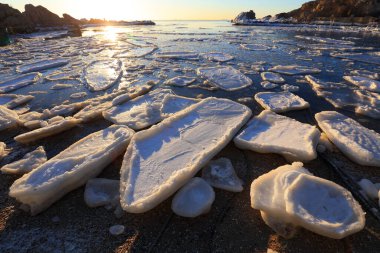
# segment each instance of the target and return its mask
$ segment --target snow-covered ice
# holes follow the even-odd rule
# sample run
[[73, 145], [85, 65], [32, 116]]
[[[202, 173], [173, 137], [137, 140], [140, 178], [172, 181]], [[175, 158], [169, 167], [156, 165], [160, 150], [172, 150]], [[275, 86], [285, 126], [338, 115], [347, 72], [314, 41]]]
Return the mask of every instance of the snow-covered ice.
[[6, 150], [5, 152], [6, 146], [7, 145], [3, 142], [0, 142], [0, 161], [6, 154]]
[[368, 90], [374, 92], [379, 92], [380, 94], [380, 81], [374, 80], [369, 78], [358, 76], [344, 76], [344, 79], [349, 82], [357, 86], [362, 89]]
[[334, 111], [325, 111], [316, 114], [315, 117], [319, 126], [326, 134], [332, 143], [339, 148], [340, 151], [353, 161], [361, 165], [368, 166], [375, 166], [380, 167], [380, 134], [363, 126], [356, 121], [344, 115]]
[[198, 102], [199, 102], [199, 100], [191, 98], [183, 97], [175, 95], [168, 95], [163, 99], [161, 109], [160, 107], [161, 116], [165, 118], [186, 108]]
[[179, 76], [172, 78], [165, 81], [164, 84], [167, 85], [177, 86], [182, 87], [187, 86], [195, 82], [196, 80], [195, 78], [186, 76]]
[[7, 108], [12, 109], [19, 106], [27, 103], [34, 99], [34, 96], [30, 95], [25, 95], [7, 94], [0, 94], [0, 105], [7, 107]]
[[282, 76], [276, 73], [270, 72], [263, 72], [262, 71], [261, 76], [263, 80], [264, 81], [268, 81], [268, 82], [280, 84], [285, 83], [285, 79], [281, 77]]
[[287, 91], [283, 92], [261, 92], [257, 93], [254, 97], [256, 101], [264, 108], [272, 111], [278, 113], [285, 112], [293, 110], [299, 110], [309, 108], [309, 103], [304, 100], [300, 97], [290, 92]]
[[91, 63], [84, 69], [83, 74], [83, 78], [86, 84], [91, 91], [99, 91], [107, 89], [117, 83], [121, 77], [123, 72], [122, 69], [122, 62], [119, 60], [99, 60]]
[[251, 111], [248, 107], [226, 99], [208, 98], [166, 119], [147, 130], [139, 132], [135, 135], [130, 144], [125, 155], [121, 171], [121, 203], [124, 210], [134, 213], [141, 213], [152, 209], [166, 199], [181, 187], [215, 156], [221, 149], [225, 147], [251, 116]]
[[3, 106], [0, 106], [0, 131], [10, 128], [14, 126], [18, 125], [19, 121], [19, 117], [17, 113], [14, 111], [7, 108]]
[[247, 126], [239, 135], [235, 137], [234, 142], [237, 147], [242, 149], [246, 149], [261, 153], [275, 153], [283, 155], [288, 161], [309, 161], [315, 159], [317, 156], [316, 148], [320, 137], [320, 131], [314, 126], [302, 123], [295, 120], [272, 112], [273, 111], [265, 110], [250, 121]]
[[103, 130], [91, 134], [75, 143], [42, 165], [14, 182], [10, 189], [9, 195], [15, 198], [20, 202], [29, 207], [32, 215], [36, 215], [44, 210], [67, 193], [86, 183], [90, 179], [96, 177], [107, 165], [124, 152], [134, 132], [130, 129], [124, 126], [112, 126]]
[[174, 213], [180, 216], [186, 217], [193, 218], [198, 216], [209, 212], [213, 203], [215, 199], [215, 193], [211, 186], [202, 178], [195, 177], [195, 178], [190, 179], [188, 183], [181, 189], [177, 192], [172, 201], [172, 205], [171, 206]]
[[114, 180], [102, 178], [95, 178], [89, 180], [86, 184], [84, 195], [84, 199], [86, 203], [89, 207], [94, 207], [105, 206], [109, 205], [115, 207], [119, 202], [120, 197], [119, 196], [119, 192], [120, 180]]
[[20, 75], [16, 76], [18, 77], [13, 77], [0, 82], [0, 93], [4, 93], [12, 91], [37, 82], [42, 76], [40, 73], [28, 73], [30, 74]]
[[269, 71], [274, 72], [281, 74], [288, 75], [299, 75], [312, 74], [316, 74], [321, 72], [321, 70], [316, 68], [304, 66], [294, 65], [279, 65], [269, 69]]
[[29, 63], [19, 66], [17, 66], [16, 70], [20, 73], [27, 73], [32, 72], [41, 71], [53, 68], [61, 67], [68, 64], [69, 62], [69, 60], [62, 58], [57, 58], [59, 59], [54, 59], [40, 60], [35, 62]]
[[2, 173], [9, 174], [23, 174], [31, 172], [34, 169], [38, 167], [47, 161], [46, 153], [45, 152], [44, 148], [41, 146], [35, 150], [31, 152], [26, 154], [24, 157], [19, 160], [12, 163], [6, 165], [1, 168]]
[[233, 91], [241, 89], [252, 85], [252, 80], [243, 74], [238, 70], [230, 66], [221, 66], [217, 67], [213, 67], [197, 68], [197, 74], [211, 82], [211, 84], [221, 89], [229, 91]]
[[202, 178], [213, 187], [233, 192], [239, 192], [243, 191], [243, 182], [237, 175], [230, 159], [226, 158], [218, 158], [220, 159], [210, 161], [202, 170]]

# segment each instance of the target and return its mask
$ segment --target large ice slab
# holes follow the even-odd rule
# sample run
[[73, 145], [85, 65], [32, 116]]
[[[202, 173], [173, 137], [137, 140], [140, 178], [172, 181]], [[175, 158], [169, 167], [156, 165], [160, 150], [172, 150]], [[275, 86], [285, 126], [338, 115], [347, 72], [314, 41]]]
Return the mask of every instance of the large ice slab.
[[309, 103], [304, 100], [300, 97], [290, 92], [284, 91], [286, 92], [261, 92], [257, 93], [254, 97], [256, 101], [264, 108], [272, 111], [277, 113], [290, 111], [293, 110], [300, 110], [305, 109], [310, 107]]
[[87, 182], [84, 194], [84, 199], [87, 205], [90, 207], [108, 206], [115, 207], [119, 202], [120, 197], [119, 196], [119, 190], [120, 180], [114, 180], [102, 178], [95, 178], [91, 179]]
[[19, 66], [17, 66], [16, 70], [21, 73], [26, 73], [40, 71], [46, 70], [48, 69], [60, 67], [65, 65], [69, 63], [69, 59], [59, 58], [57, 59], [52, 59], [42, 60], [31, 63], [26, 64]]
[[263, 81], [267, 81], [273, 83], [280, 84], [285, 83], [285, 79], [281, 77], [282, 76], [276, 73], [270, 72], [263, 72], [262, 71], [261, 76], [263, 80]]
[[100, 61], [95, 61], [91, 63], [84, 69], [83, 74], [83, 78], [86, 84], [90, 90], [94, 91], [98, 91], [107, 89], [115, 84], [121, 77], [123, 72], [122, 69], [122, 62], [119, 60], [98, 60]]
[[160, 107], [161, 116], [165, 118], [186, 108], [200, 101], [199, 100], [180, 96], [175, 95], [171, 95], [169, 94], [163, 99], [161, 109]]
[[47, 161], [46, 153], [45, 152], [44, 148], [41, 146], [35, 150], [29, 153], [28, 153], [21, 159], [12, 163], [6, 165], [1, 168], [1, 171], [6, 174], [23, 174], [31, 172], [34, 169], [38, 167]]
[[252, 84], [252, 80], [243, 74], [238, 70], [232, 67], [228, 66], [224, 67], [220, 66], [221, 67], [214, 67], [198, 68], [197, 73], [198, 75], [209, 80], [212, 84], [221, 89], [229, 91], [233, 91], [241, 89], [249, 86]]
[[192, 179], [181, 189], [178, 192], [174, 197], [171, 205], [173, 212], [180, 216], [186, 217], [193, 218], [206, 213], [210, 211], [211, 206], [215, 199], [215, 193], [211, 186], [202, 178], [196, 177]]
[[374, 92], [380, 92], [380, 81], [374, 80], [366, 77], [356, 76], [344, 76], [343, 78], [347, 81], [357, 86], [362, 89], [368, 90]]
[[184, 76], [179, 76], [175, 77], [165, 81], [164, 84], [167, 85], [171, 85], [175, 86], [182, 87], [189, 85], [194, 82], [196, 81], [196, 79], [192, 77]]
[[37, 214], [45, 209], [69, 192], [84, 184], [90, 179], [95, 177], [110, 163], [117, 157], [123, 153], [134, 133], [132, 130], [124, 126], [112, 126], [103, 130], [91, 134], [75, 143], [39, 167], [14, 182], [10, 189], [10, 196], [15, 198], [20, 202], [28, 206], [33, 216]]
[[282, 166], [265, 174], [254, 180], [251, 186], [251, 206], [262, 211], [263, 217], [266, 223], [278, 233], [285, 237], [289, 237], [293, 235], [296, 227], [300, 226], [321, 235], [336, 239], [340, 239], [357, 232], [363, 229], [365, 225], [365, 214], [360, 206], [352, 196], [351, 193], [342, 187], [330, 181], [313, 176], [309, 171], [304, 168], [302, 163], [297, 162], [290, 165]]
[[215, 52], [208, 52], [210, 53], [205, 53], [201, 54], [201, 57], [206, 59], [210, 61], [221, 62], [225, 62], [230, 61], [234, 59], [234, 56], [225, 53]]
[[19, 118], [18, 114], [14, 111], [7, 108], [3, 106], [0, 106], [0, 131], [4, 130], [11, 127], [16, 126], [19, 122]]
[[288, 75], [299, 75], [312, 74], [316, 74], [321, 72], [321, 70], [316, 68], [304, 66], [294, 65], [279, 65], [269, 69], [269, 71], [274, 72], [281, 74]]
[[302, 123], [295, 120], [272, 112], [268, 110], [265, 110], [248, 123], [247, 127], [240, 134], [234, 138], [234, 142], [237, 147], [242, 149], [246, 149], [261, 153], [275, 153], [283, 155], [288, 161], [309, 161], [315, 159], [317, 156], [316, 148], [320, 137], [320, 131], [314, 126]]
[[27, 74], [18, 76], [14, 78], [7, 79], [4, 81], [0, 82], [0, 93], [4, 93], [12, 91], [37, 82], [42, 76], [40, 73], [29, 73]]
[[137, 213], [145, 212], [153, 208], [170, 196], [187, 182], [191, 178], [226, 145], [247, 121], [251, 115], [250, 109], [245, 106], [226, 99], [208, 98], [168, 118], [147, 130], [136, 133], [125, 155], [121, 171], [121, 183], [120, 187], [122, 208], [128, 212]]
[[314, 115], [317, 121], [319, 126], [326, 134], [330, 140], [332, 142], [338, 147], [340, 151], [353, 161], [361, 165], [372, 166], [376, 166], [380, 167], [380, 134], [363, 126], [356, 121], [346, 116], [334, 111], [325, 111]]

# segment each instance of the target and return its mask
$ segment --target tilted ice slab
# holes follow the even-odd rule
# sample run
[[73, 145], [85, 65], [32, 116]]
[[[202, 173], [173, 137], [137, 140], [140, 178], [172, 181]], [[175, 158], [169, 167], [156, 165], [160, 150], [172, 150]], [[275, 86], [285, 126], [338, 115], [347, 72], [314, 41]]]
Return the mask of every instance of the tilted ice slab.
[[237, 147], [242, 149], [246, 149], [261, 153], [275, 153], [283, 155], [288, 161], [309, 161], [315, 159], [317, 156], [316, 148], [319, 140], [320, 134], [319, 130], [314, 126], [302, 123], [290, 118], [276, 114], [268, 110], [265, 110], [248, 123], [247, 127], [240, 134], [234, 138], [234, 142]]
[[163, 100], [162, 105], [160, 110], [161, 114], [161, 116], [165, 118], [171, 116], [171, 115], [180, 111], [200, 101], [199, 100], [180, 96], [172, 95], [167, 95]]
[[156, 47], [135, 47], [122, 52], [115, 55], [114, 57], [119, 58], [138, 58], [143, 57], [150, 54], [156, 50], [158, 48]]
[[353, 161], [361, 165], [370, 166], [376, 166], [380, 167], [380, 134], [363, 126], [356, 121], [346, 116], [334, 111], [325, 111], [314, 115], [317, 121], [319, 126], [326, 134], [330, 140], [332, 142], [338, 147], [340, 151]]
[[380, 92], [380, 81], [374, 80], [369, 78], [358, 76], [344, 76], [343, 78], [347, 81], [359, 87], [359, 88], [375, 92]]
[[210, 161], [202, 171], [202, 178], [208, 182], [211, 186], [233, 192], [239, 192], [243, 191], [243, 182], [237, 175], [233, 166], [231, 162], [228, 158], [220, 158], [216, 160]]
[[7, 107], [7, 108], [12, 109], [16, 107], [27, 103], [33, 99], [34, 99], [34, 96], [29, 95], [25, 95], [7, 94], [0, 94], [0, 105]]
[[0, 142], [0, 161], [6, 154], [6, 150], [5, 152], [6, 144], [4, 142]]
[[251, 186], [251, 206], [262, 211], [266, 217], [263, 217], [266, 223], [279, 234], [285, 237], [289, 237], [295, 233], [291, 230], [299, 226], [303, 227], [318, 234], [336, 239], [340, 239], [357, 232], [363, 229], [365, 225], [365, 214], [361, 207], [346, 189], [330, 181], [310, 175], [310, 172], [302, 167], [302, 163], [297, 162], [290, 165], [282, 166], [265, 174], [254, 180]]
[[269, 69], [269, 71], [274, 72], [281, 74], [290, 75], [296, 75], [315, 74], [319, 73], [322, 71], [319, 69], [305, 66], [293, 65], [279, 65]]
[[380, 57], [379, 53], [373, 52], [375, 53], [332, 53], [330, 54], [331, 56], [339, 58], [352, 60], [362, 62], [373, 64], [380, 65]]
[[268, 81], [272, 83], [274, 83], [281, 84], [285, 82], [285, 79], [281, 77], [282, 76], [276, 73], [270, 72], [263, 72], [262, 71], [261, 76], [264, 81]]
[[192, 60], [194, 60], [198, 59], [199, 54], [194, 52], [182, 51], [173, 51], [171, 52], [160, 52], [155, 54], [156, 57], [166, 59]]
[[228, 91], [233, 91], [241, 89], [252, 85], [252, 80], [243, 74], [238, 70], [232, 67], [228, 66], [224, 67], [220, 66], [221, 67], [215, 67], [197, 68], [197, 74], [202, 77], [207, 79], [214, 85], [219, 88]]
[[164, 84], [166, 85], [170, 85], [182, 87], [189, 85], [192, 83], [196, 81], [196, 79], [192, 77], [184, 76], [178, 76], [176, 77], [175, 77], [165, 81]]
[[17, 66], [16, 70], [20, 73], [27, 73], [31, 72], [47, 70], [48, 69], [60, 67], [65, 65], [69, 63], [69, 60], [61, 58], [57, 58], [59, 59], [52, 59], [42, 60], [31, 63], [26, 64], [19, 66]]
[[19, 122], [19, 118], [18, 114], [14, 111], [6, 108], [7, 107], [1, 106], [0, 107], [0, 131], [10, 128], [17, 125]]
[[234, 56], [224, 53], [215, 52], [211, 52], [209, 53], [205, 53], [201, 54], [201, 57], [206, 59], [210, 61], [219, 62], [225, 62], [230, 61], [234, 59]]
[[304, 100], [300, 97], [290, 92], [284, 91], [286, 92], [261, 92], [257, 93], [254, 97], [257, 102], [264, 108], [272, 111], [277, 113], [290, 111], [293, 110], [299, 110], [309, 108], [309, 103]]
[[138, 97], [130, 101], [114, 106], [107, 110], [103, 111], [103, 117], [107, 120], [112, 122], [118, 124], [126, 125], [135, 130], [139, 130], [150, 126], [162, 120], [160, 109], [162, 105], [163, 100], [168, 94], [172, 94], [171, 90], [165, 89], [159, 89], [143, 96]]
[[120, 188], [122, 208], [128, 212], [141, 213], [150, 210], [166, 199], [181, 187], [201, 169], [211, 159], [222, 149], [223, 149], [251, 116], [251, 110], [245, 106], [226, 99], [208, 98], [168, 118], [147, 130], [137, 133], [132, 140], [125, 155], [121, 171], [121, 183]]
[[173, 198], [171, 207], [174, 213], [180, 216], [186, 217], [193, 218], [198, 216], [209, 212], [213, 203], [215, 199], [215, 193], [211, 186], [202, 178], [194, 177], [181, 189], [178, 192]]
[[86, 203], [89, 207], [110, 206], [115, 207], [119, 202], [119, 190], [120, 182], [119, 180], [115, 180], [100, 178], [91, 179], [87, 182], [84, 194], [84, 199]]
[[12, 91], [37, 82], [42, 76], [40, 73], [28, 73], [30, 74], [21, 75], [14, 78], [8, 79], [4, 81], [0, 82], [0, 93], [4, 93]]
[[95, 61], [91, 63], [84, 69], [83, 74], [83, 78], [85, 82], [88, 86], [90, 90], [94, 91], [98, 91], [107, 89], [115, 84], [121, 78], [122, 74], [122, 62], [119, 60], [98, 60], [100, 61]]
[[360, 76], [368, 78], [375, 80], [379, 80], [380, 78], [380, 74], [366, 70], [358, 69], [359, 70], [354, 70], [350, 72], [350, 74], [356, 76]]
[[34, 169], [38, 167], [47, 161], [46, 153], [45, 152], [44, 148], [41, 146], [35, 150], [29, 153], [28, 153], [21, 159], [12, 163], [6, 165], [1, 168], [1, 171], [6, 174], [23, 174], [31, 172]]
[[107, 165], [124, 152], [134, 132], [130, 129], [124, 126], [112, 126], [108, 128], [91, 134], [75, 143], [39, 167], [14, 182], [10, 189], [10, 196], [16, 198], [17, 200], [30, 208], [32, 215], [35, 215], [49, 207], [52, 204], [69, 192], [84, 184], [90, 179], [96, 177]]

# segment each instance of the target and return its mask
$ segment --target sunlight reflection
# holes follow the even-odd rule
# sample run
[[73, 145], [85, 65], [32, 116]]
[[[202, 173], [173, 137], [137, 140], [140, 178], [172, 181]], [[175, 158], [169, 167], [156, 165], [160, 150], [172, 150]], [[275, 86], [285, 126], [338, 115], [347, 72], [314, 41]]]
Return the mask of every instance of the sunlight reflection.
[[113, 42], [117, 40], [118, 35], [117, 34], [117, 29], [114, 27], [106, 27], [104, 31], [104, 38], [107, 40], [113, 41]]

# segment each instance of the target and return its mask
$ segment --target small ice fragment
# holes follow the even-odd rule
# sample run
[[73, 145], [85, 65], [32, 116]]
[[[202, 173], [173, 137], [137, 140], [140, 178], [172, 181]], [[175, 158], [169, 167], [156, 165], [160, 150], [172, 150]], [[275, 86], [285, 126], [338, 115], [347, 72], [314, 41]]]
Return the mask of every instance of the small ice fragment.
[[285, 79], [281, 77], [282, 76], [276, 73], [270, 72], [263, 72], [262, 71], [261, 76], [263, 80], [263, 81], [267, 81], [273, 83], [281, 84], [285, 82]]
[[319, 69], [310, 67], [295, 65], [279, 65], [269, 69], [269, 71], [274, 72], [281, 74], [288, 75], [297, 75], [316, 74], [321, 72], [321, 70]]
[[256, 44], [241, 44], [240, 47], [245, 50], [254, 51], [266, 51], [271, 49], [272, 48], [264, 45]]
[[5, 80], [5, 81], [0, 82], [0, 93], [4, 93], [12, 91], [34, 83], [38, 81], [42, 76], [40, 73], [31, 73], [23, 75], [18, 75], [17, 77]]
[[91, 63], [84, 69], [83, 74], [83, 78], [85, 82], [91, 91], [98, 91], [105, 90], [112, 86], [118, 82], [122, 76], [123, 71], [122, 70], [122, 62], [119, 60], [99, 60]]
[[83, 98], [87, 96], [87, 93], [85, 92], [77, 92], [79, 93], [74, 93], [70, 95], [70, 98], [74, 99], [78, 99]]
[[305, 109], [310, 107], [309, 103], [304, 100], [300, 97], [290, 92], [284, 91], [286, 92], [260, 92], [255, 95], [255, 99], [263, 108], [268, 109], [274, 112], [278, 113], [285, 112], [293, 110], [300, 110]]
[[237, 176], [234, 168], [230, 160], [226, 158], [221, 158], [217, 160], [210, 161], [202, 171], [202, 178], [208, 182], [211, 186], [229, 191], [234, 192], [239, 192], [243, 191], [243, 181]]
[[65, 89], [73, 87], [73, 85], [71, 84], [57, 84], [53, 85], [50, 89], [54, 90], [58, 90]]
[[353, 161], [361, 165], [368, 166], [375, 166], [380, 167], [380, 134], [363, 126], [354, 120], [344, 115], [334, 111], [325, 111], [314, 115], [317, 121], [319, 126], [326, 134], [331, 142], [333, 142], [338, 149]]
[[25, 95], [7, 94], [1, 94], [0, 97], [0, 105], [2, 105], [8, 108], [8, 109], [12, 109], [19, 106], [27, 103], [33, 99], [34, 99], [34, 96], [29, 95]]
[[275, 153], [283, 155], [288, 161], [309, 161], [315, 159], [317, 156], [316, 147], [319, 141], [320, 133], [318, 129], [314, 126], [302, 123], [295, 120], [272, 112], [268, 110], [265, 110], [250, 121], [247, 126], [239, 135], [235, 137], [234, 142], [237, 147], [242, 149], [246, 149], [261, 153]]
[[5, 108], [7, 107], [1, 106], [0, 107], [0, 131], [10, 128], [17, 125], [19, 121], [19, 117], [17, 113], [15, 111]]
[[160, 52], [155, 54], [156, 57], [166, 59], [191, 60], [197, 60], [198, 58], [198, 53], [185, 51], [179, 51], [177, 52], [174, 51], [170, 52]]
[[180, 111], [198, 102], [199, 102], [199, 100], [190, 98], [173, 95], [168, 95], [163, 99], [162, 104], [160, 111], [161, 111], [161, 116], [165, 118], [171, 116], [171, 115]]
[[368, 197], [372, 199], [376, 199], [378, 198], [378, 194], [379, 190], [376, 187], [374, 183], [369, 180], [364, 178], [358, 182], [358, 183], [361, 189], [365, 192]]
[[6, 174], [23, 174], [31, 172], [34, 169], [38, 167], [47, 161], [46, 153], [45, 152], [44, 148], [41, 146], [35, 150], [29, 153], [28, 153], [21, 159], [12, 163], [6, 165], [1, 168], [1, 171]]
[[109, 229], [110, 234], [115, 236], [123, 234], [125, 230], [125, 226], [123, 225], [113, 225], [115, 226], [111, 226]]
[[115, 180], [100, 178], [94, 178], [96, 179], [91, 179], [87, 182], [84, 194], [84, 198], [86, 203], [89, 207], [96, 207], [109, 205], [116, 206], [120, 199], [119, 194], [119, 190], [120, 182], [119, 180]]
[[294, 85], [285, 84], [281, 86], [281, 89], [285, 91], [293, 92], [297, 92], [299, 89], [299, 87]]
[[32, 63], [28, 63], [20, 66], [17, 66], [16, 70], [20, 73], [26, 73], [38, 71], [41, 71], [49, 69], [63, 66], [69, 63], [69, 60], [61, 58], [62, 59], [50, 59], [37, 61]]
[[132, 47], [134, 48], [127, 49], [127, 50], [114, 55], [114, 57], [119, 58], [138, 58], [143, 57], [150, 54], [156, 50], [158, 48], [156, 47]]
[[213, 203], [215, 199], [215, 193], [211, 186], [207, 182], [201, 178], [196, 177], [193, 178], [177, 192], [172, 201], [172, 205], [171, 205], [173, 212], [180, 216], [185, 217], [193, 218], [198, 216], [209, 212]]
[[263, 81], [259, 84], [265, 89], [273, 89], [279, 86], [277, 85], [279, 84], [272, 83], [268, 81]]
[[369, 78], [374, 80], [378, 80], [380, 79], [380, 75], [377, 73], [366, 70], [354, 70], [349, 73], [354, 76], [359, 76]]
[[182, 87], [189, 85], [195, 82], [196, 80], [196, 79], [192, 77], [182, 76], [179, 76], [172, 78], [164, 82], [165, 85], [170, 85]]

